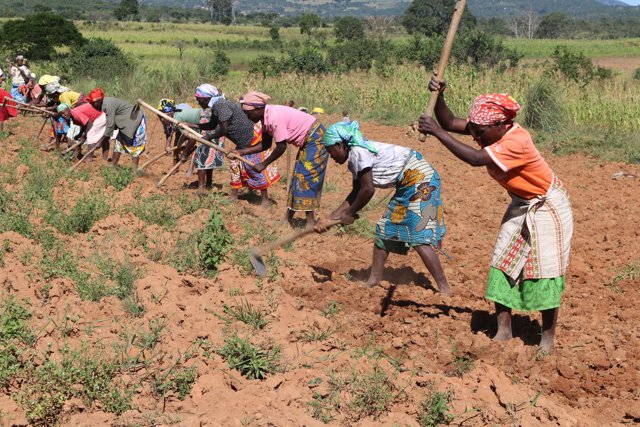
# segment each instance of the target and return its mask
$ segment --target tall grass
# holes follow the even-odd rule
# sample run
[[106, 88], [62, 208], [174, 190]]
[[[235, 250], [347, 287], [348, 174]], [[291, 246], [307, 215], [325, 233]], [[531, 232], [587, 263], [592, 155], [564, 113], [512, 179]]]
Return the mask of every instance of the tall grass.
[[[265, 78], [247, 73], [247, 64], [259, 53], [277, 56], [284, 54], [274, 45], [270, 50], [250, 49], [252, 43], [269, 43], [268, 29], [262, 27], [240, 26], [227, 27], [202, 24], [185, 24], [101, 23], [95, 26], [79, 25], [84, 35], [111, 38], [127, 52], [131, 52], [137, 65], [126, 78], [115, 78], [105, 81], [86, 79], [69, 83], [72, 87], [85, 93], [97, 86], [102, 86], [108, 94], [134, 101], [137, 97], [153, 103], [164, 96], [194, 104], [194, 88], [202, 82], [210, 82], [222, 88], [229, 98], [236, 98], [250, 90], [258, 90], [272, 95], [274, 103], [284, 103], [292, 98], [297, 106], [320, 107], [332, 115], [347, 110], [353, 118], [395, 125], [407, 125], [414, 122], [427, 103], [429, 95], [427, 87], [430, 71], [416, 65], [391, 65], [391, 72], [376, 70], [314, 76], [290, 74]], [[640, 87], [629, 75], [617, 73], [607, 80], [595, 80], [583, 89], [559, 76], [551, 75], [545, 84], [539, 81], [548, 68], [543, 61], [526, 61], [517, 68], [504, 71], [480, 69], [458, 64], [450, 64], [445, 77], [448, 83], [446, 98], [449, 105], [458, 116], [465, 116], [475, 96], [487, 92], [509, 92], [525, 107], [518, 119], [544, 114], [550, 119], [560, 114], [563, 125], [542, 126], [542, 138], [572, 149], [563, 152], [579, 150], [592, 151], [609, 140], [619, 141], [614, 158], [631, 162], [640, 157], [640, 150], [633, 141], [640, 130]], [[507, 46], [515, 48], [529, 58], [544, 59], [549, 57], [555, 46], [562, 44], [584, 52], [587, 57], [607, 56], [640, 56], [640, 39], [575, 41], [569, 40], [506, 40]], [[229, 76], [214, 78], [207, 73], [202, 61], [212, 56], [212, 43], [230, 43], [224, 51], [231, 60], [231, 71]], [[304, 43], [306, 39], [291, 29], [283, 29], [281, 35], [286, 43]], [[546, 85], [554, 87], [553, 96], [556, 105], [540, 102]], [[183, 59], [179, 60], [178, 41], [185, 43]], [[553, 112], [544, 110], [553, 107]], [[54, 63], [49, 67], [55, 71]]]

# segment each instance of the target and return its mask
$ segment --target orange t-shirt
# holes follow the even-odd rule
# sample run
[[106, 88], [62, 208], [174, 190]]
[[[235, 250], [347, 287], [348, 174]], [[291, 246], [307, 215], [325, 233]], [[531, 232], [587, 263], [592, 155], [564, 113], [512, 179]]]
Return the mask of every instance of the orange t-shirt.
[[526, 199], [531, 199], [537, 196], [545, 195], [550, 187], [553, 179], [553, 172], [533, 143], [530, 133], [517, 124], [514, 124], [499, 141], [485, 148], [491, 157], [494, 163], [487, 166], [488, 173], [501, 185], [516, 196]]

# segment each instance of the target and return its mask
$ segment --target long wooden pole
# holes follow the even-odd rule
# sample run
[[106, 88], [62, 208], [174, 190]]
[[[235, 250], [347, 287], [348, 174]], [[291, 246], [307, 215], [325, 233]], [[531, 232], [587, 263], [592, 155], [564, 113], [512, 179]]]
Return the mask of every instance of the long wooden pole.
[[31, 109], [37, 110], [37, 112], [42, 112], [40, 113], [51, 115], [56, 115], [53, 112], [43, 108], [35, 106], [31, 104], [15, 100], [16, 99], [11, 99], [11, 101], [12, 101], [18, 105], [22, 105], [23, 106], [28, 107]]
[[[467, 0], [458, 0], [455, 6], [454, 11], [447, 35], [441, 53], [437, 69], [434, 73], [437, 78], [443, 79], [450, 55], [457, 30], [465, 8]], [[433, 116], [439, 93], [435, 91], [431, 93], [425, 113], [426, 115]], [[426, 140], [426, 135], [420, 133], [419, 140], [423, 142]]]
[[226, 155], [230, 158], [238, 160], [252, 167], [256, 166], [255, 164], [241, 156], [231, 154], [231, 151], [219, 145], [213, 143], [205, 139], [198, 133], [185, 124], [163, 113], [140, 99], [137, 99], [138, 104], [146, 108], [157, 115], [175, 124], [186, 133], [187, 133], [189, 138], [208, 146]]
[[170, 170], [156, 185], [158, 188], [162, 186], [169, 178], [169, 177], [173, 175], [183, 163], [182, 161], [178, 161]]
[[101, 147], [101, 144], [97, 144], [89, 150], [80, 160], [67, 170], [70, 172], [76, 169], [79, 165], [83, 163], [85, 159], [86, 159], [96, 150], [100, 147]]
[[163, 152], [154, 157], [148, 161], [138, 168], [138, 172], [140, 172], [153, 163], [165, 156], [171, 153], [177, 149], [181, 148], [183, 147], [177, 146], [171, 148], [168, 152]]

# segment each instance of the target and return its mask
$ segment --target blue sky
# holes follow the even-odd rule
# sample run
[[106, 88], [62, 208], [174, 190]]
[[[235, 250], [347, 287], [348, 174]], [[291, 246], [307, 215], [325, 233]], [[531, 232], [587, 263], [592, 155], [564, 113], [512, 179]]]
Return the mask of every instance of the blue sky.
[[640, 0], [620, 0], [628, 4], [633, 5], [640, 5]]

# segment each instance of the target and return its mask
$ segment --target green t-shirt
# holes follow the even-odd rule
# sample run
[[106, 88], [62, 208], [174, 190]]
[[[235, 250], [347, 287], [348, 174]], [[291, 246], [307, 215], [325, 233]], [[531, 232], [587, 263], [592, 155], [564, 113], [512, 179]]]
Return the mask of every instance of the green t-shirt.
[[174, 113], [174, 119], [182, 122], [194, 124], [200, 124], [201, 109], [193, 108], [188, 109], [184, 109], [180, 111]]

